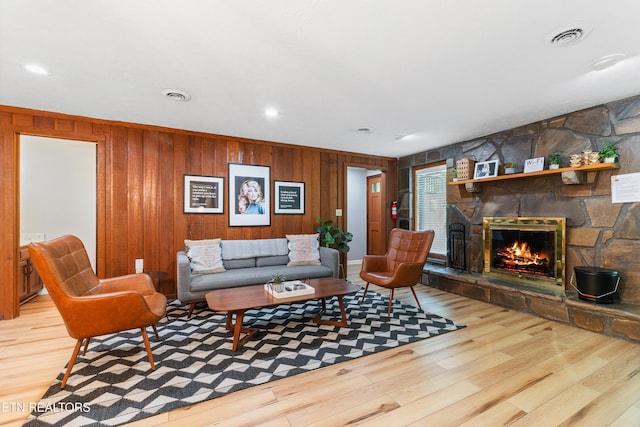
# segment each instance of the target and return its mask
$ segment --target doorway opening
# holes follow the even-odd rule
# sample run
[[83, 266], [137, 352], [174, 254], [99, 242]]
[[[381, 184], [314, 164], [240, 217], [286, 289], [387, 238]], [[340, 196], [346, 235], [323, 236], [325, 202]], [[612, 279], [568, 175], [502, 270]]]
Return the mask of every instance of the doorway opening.
[[355, 236], [350, 244], [350, 250], [347, 256], [347, 264], [359, 264], [365, 255], [380, 251], [384, 252], [386, 248], [386, 229], [387, 223], [385, 215], [386, 209], [386, 175], [384, 171], [357, 166], [347, 166], [347, 230]]
[[[73, 234], [79, 237], [84, 243], [92, 265], [95, 271], [96, 266], [97, 230], [97, 142], [91, 142], [21, 134], [19, 139], [20, 157], [19, 169], [20, 173], [19, 199], [20, 203], [20, 253], [27, 253], [26, 246], [33, 241], [48, 241], [66, 234]], [[20, 271], [19, 277], [26, 283], [31, 279], [21, 277], [24, 271]]]

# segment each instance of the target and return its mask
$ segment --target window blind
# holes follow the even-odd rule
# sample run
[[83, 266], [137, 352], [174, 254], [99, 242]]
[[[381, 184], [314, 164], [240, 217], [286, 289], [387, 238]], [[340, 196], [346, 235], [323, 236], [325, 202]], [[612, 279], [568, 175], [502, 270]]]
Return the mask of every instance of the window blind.
[[416, 230], [424, 230], [433, 229], [435, 232], [434, 240], [432, 245], [431, 252], [443, 255], [446, 255], [447, 229], [446, 206], [446, 165], [439, 165], [435, 166], [420, 168], [415, 171], [415, 186], [416, 190], [415, 201], [415, 211], [414, 213]]

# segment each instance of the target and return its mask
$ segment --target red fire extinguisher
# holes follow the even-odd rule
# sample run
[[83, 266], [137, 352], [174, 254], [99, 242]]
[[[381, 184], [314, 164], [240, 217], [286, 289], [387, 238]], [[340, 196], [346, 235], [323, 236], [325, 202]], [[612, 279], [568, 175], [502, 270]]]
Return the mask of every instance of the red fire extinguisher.
[[391, 218], [393, 219], [397, 219], [397, 201], [393, 201], [391, 205]]

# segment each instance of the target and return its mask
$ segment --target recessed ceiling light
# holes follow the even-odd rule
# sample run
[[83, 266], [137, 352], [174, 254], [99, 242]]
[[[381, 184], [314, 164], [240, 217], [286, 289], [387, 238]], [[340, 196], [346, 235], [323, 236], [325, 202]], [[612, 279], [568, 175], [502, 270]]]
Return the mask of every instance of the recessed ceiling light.
[[601, 58], [592, 64], [591, 67], [594, 71], [600, 71], [609, 68], [626, 58], [626, 55], [622, 54], [611, 54], [613, 55], [608, 55]]
[[402, 133], [398, 133], [393, 136], [395, 140], [399, 141], [403, 139], [409, 135]]
[[26, 70], [32, 73], [40, 75], [48, 75], [49, 71], [45, 68], [39, 65], [35, 64], [27, 64], [23, 66]]
[[171, 89], [166, 89], [162, 91], [163, 95], [172, 100], [184, 102], [188, 101], [192, 98], [191, 97], [187, 92], [181, 90]]
[[266, 108], [264, 112], [267, 117], [271, 118], [275, 118], [279, 116], [279, 112], [277, 109], [273, 108]]
[[374, 130], [372, 128], [368, 127], [361, 127], [356, 129], [358, 132], [365, 133], [370, 133]]

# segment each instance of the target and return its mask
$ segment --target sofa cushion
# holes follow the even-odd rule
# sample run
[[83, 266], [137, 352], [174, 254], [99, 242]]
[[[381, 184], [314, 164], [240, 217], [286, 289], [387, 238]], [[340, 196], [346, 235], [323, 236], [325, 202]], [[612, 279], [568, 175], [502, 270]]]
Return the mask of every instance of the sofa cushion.
[[288, 241], [289, 255], [289, 266], [304, 265], [320, 265], [319, 244], [319, 234], [285, 235]]
[[322, 265], [316, 266], [297, 266], [289, 267], [282, 265], [278, 266], [272, 266], [241, 269], [231, 269], [221, 274], [192, 276], [189, 287], [189, 291], [196, 293], [204, 292], [215, 289], [263, 284], [269, 281], [274, 274], [280, 274], [284, 276], [289, 280], [303, 280], [324, 277], [331, 277], [332, 273], [331, 269]]
[[222, 263], [221, 252], [221, 239], [208, 239], [204, 240], [185, 240], [185, 252], [190, 261], [190, 265], [192, 274], [201, 274], [218, 273], [226, 271]]
[[283, 265], [287, 265], [289, 259], [289, 255], [278, 255], [276, 256], [260, 257], [256, 259], [256, 267], [271, 266]]
[[253, 258], [235, 259], [227, 260], [223, 260], [223, 264], [226, 269], [250, 268], [256, 266], [256, 259], [252, 257]]
[[237, 240], [223, 240], [221, 244], [222, 250], [222, 259], [227, 260], [248, 258], [283, 255], [287, 255], [288, 251], [287, 244], [287, 239], [283, 238], [276, 238], [272, 239]]

